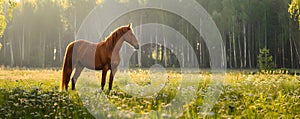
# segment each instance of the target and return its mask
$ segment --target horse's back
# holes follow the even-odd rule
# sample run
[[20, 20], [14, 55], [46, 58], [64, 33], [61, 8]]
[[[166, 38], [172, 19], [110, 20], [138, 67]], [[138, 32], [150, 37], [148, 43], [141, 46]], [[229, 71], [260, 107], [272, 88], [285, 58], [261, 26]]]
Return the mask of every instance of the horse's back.
[[97, 43], [93, 43], [86, 40], [76, 40], [78, 41], [74, 41], [73, 52], [73, 62], [79, 63], [81, 65], [88, 68], [93, 69], [95, 66], [95, 55], [97, 47]]

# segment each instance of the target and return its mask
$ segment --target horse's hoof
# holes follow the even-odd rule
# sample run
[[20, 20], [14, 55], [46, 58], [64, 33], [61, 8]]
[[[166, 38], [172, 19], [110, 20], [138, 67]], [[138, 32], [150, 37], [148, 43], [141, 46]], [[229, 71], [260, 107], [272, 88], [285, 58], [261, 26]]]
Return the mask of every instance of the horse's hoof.
[[106, 95], [110, 95], [111, 94], [110, 90], [109, 90], [105, 91], [105, 93]]

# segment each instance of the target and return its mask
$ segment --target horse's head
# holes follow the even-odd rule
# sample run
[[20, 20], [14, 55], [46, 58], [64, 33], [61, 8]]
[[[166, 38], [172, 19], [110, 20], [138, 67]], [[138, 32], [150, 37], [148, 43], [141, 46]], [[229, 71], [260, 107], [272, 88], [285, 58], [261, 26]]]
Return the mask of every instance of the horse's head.
[[132, 24], [127, 25], [129, 26], [124, 27], [125, 29], [125, 34], [123, 36], [124, 41], [125, 41], [135, 48], [135, 49], [139, 49], [139, 43], [132, 30]]

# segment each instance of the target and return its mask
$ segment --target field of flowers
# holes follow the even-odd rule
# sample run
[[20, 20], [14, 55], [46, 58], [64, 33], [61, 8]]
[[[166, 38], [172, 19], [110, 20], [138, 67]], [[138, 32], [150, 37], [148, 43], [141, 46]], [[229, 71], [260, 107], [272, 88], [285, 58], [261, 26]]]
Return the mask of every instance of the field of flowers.
[[[212, 107], [207, 114], [203, 114], [202, 109], [205, 98], [211, 84], [211, 73], [193, 73], [195, 80], [199, 80], [195, 97], [190, 103], [184, 105], [184, 112], [172, 112], [171, 107], [175, 107], [171, 103], [177, 95], [178, 88], [185, 80], [180, 73], [173, 71], [167, 71], [166, 75], [167, 79], [161, 90], [153, 94], [143, 98], [130, 95], [123, 90], [122, 83], [126, 83], [126, 78], [118, 77], [119, 79], [114, 83], [113, 90], [109, 93], [100, 90], [100, 78], [101, 73], [86, 72], [98, 77], [97, 82], [93, 81], [93, 86], [99, 89], [93, 92], [80, 87], [79, 83], [77, 91], [60, 91], [61, 70], [48, 70], [44, 69], [36, 70], [0, 69], [0, 118], [76, 118], [80, 119], [85, 118], [95, 118], [94, 116], [101, 118], [130, 118], [138, 116], [145, 118], [300, 118], [300, 77], [297, 75], [292, 75], [285, 71], [279, 71], [259, 73], [252, 73], [228, 72], [225, 76], [225, 80], [222, 84], [221, 91], [216, 102]], [[140, 86], [146, 86], [152, 83], [149, 76], [149, 71], [143, 70], [140, 70], [130, 73], [131, 80]], [[107, 107], [97, 107], [98, 103], [109, 103], [115, 106], [113, 108]], [[108, 102], [103, 101], [99, 101], [99, 94], [105, 95]], [[77, 81], [88, 82], [85, 78], [90, 76], [85, 74]], [[168, 108], [166, 112], [161, 110]], [[121, 74], [125, 72], [118, 72]], [[89, 95], [84, 97], [83, 95]]]

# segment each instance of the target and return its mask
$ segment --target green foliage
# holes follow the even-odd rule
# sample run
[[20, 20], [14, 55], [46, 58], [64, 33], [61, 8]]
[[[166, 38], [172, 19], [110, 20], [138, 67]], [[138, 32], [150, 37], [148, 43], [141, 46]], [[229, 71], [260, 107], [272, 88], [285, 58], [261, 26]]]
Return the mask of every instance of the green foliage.
[[[226, 83], [223, 86], [222, 90], [217, 102], [209, 114], [204, 118], [293, 118], [299, 118], [300, 114], [300, 87], [299, 76], [286, 75], [284, 71], [276, 74], [270, 73], [247, 74], [237, 73], [226, 73], [225, 78]], [[73, 91], [65, 92], [59, 92], [59, 72], [43, 70], [39, 72], [30, 70], [14, 70], [8, 71], [0, 70], [0, 114], [2, 118], [93, 118], [84, 105], [90, 103], [82, 102], [77, 93]], [[164, 88], [153, 97], [141, 98], [134, 97], [122, 91], [116, 82], [112, 92], [107, 97], [117, 108], [121, 113], [116, 114], [112, 113], [105, 115], [105, 113], [101, 114], [101, 118], [129, 118], [134, 114], [142, 114], [149, 115], [149, 118], [172, 118], [173, 115], [161, 114], [160, 110], [165, 107], [171, 107], [170, 103], [177, 94], [178, 87], [183, 79], [180, 78], [181, 73], [169, 72], [169, 79]], [[199, 84], [197, 96], [190, 104], [186, 105], [186, 112], [179, 118], [203, 118], [201, 111], [208, 87], [211, 83], [211, 74], [207, 73], [202, 73], [202, 78]], [[148, 78], [144, 78], [148, 71], [139, 71], [135, 73], [131, 73], [134, 80], [138, 85], [146, 85], [152, 82]], [[97, 102], [97, 97], [95, 93], [90, 92], [85, 93], [93, 93], [90, 96], [92, 102]], [[48, 74], [46, 79], [40, 79], [46, 73]], [[169, 111], [175, 116], [176, 112]], [[157, 111], [158, 113], [153, 114], [152, 111]], [[193, 74], [196, 78], [198, 74]], [[23, 77], [28, 78], [28, 79], [22, 79]], [[22, 80], [15, 80], [21, 78]]]
[[[0, 69], [0, 75], [5, 77], [0, 77], [0, 112], [1, 118], [23, 118], [27, 119], [36, 118], [67, 118], [71, 117], [79, 119], [90, 118], [94, 118], [85, 108], [80, 100], [78, 95], [71, 92], [60, 92], [59, 85], [59, 72], [47, 70], [24, 70], [22, 71], [14, 69], [12, 72], [5, 70]], [[39, 76], [34, 75], [46, 75], [47, 81]], [[41, 72], [44, 71], [56, 76], [54, 77]], [[6, 76], [12, 76], [15, 78], [10, 78]], [[58, 80], [54, 82], [54, 78]], [[5, 74], [9, 72], [9, 74]]]
[[258, 63], [260, 70], [270, 70], [274, 68], [274, 65], [273, 58], [270, 54], [270, 53], [269, 49], [265, 48], [261, 49], [260, 50], [260, 54], [258, 56]]
[[51, 91], [47, 91], [43, 89], [34, 88], [27, 90], [22, 89], [18, 88], [15, 88], [10, 90], [6, 89], [0, 89], [0, 94], [3, 95], [4, 101], [0, 106], [1, 110], [6, 110], [0, 112], [0, 115], [5, 118], [23, 117], [24, 118], [67, 118], [71, 116], [74, 118], [92, 118], [94, 117], [90, 114], [88, 112], [80, 101], [78, 95], [71, 96], [65, 92], [58, 92], [58, 88]]
[[9, 3], [8, 16], [9, 14], [8, 19], [11, 20], [13, 16], [13, 12], [16, 7], [18, 6], [18, 3], [14, 1], [10, 0], [9, 0], [8, 5]]
[[[299, 50], [297, 46], [299, 37], [299, 33], [293, 31], [297, 31], [297, 23], [287, 19], [290, 15], [287, 11], [288, 7], [287, 5], [290, 4], [289, 13], [300, 13], [293, 11], [297, 8], [296, 0], [291, 4], [290, 0], [196, 0], [209, 12], [219, 29], [224, 40], [224, 44], [229, 44], [226, 47], [226, 54], [228, 58], [227, 63], [229, 67], [236, 68], [257, 68], [258, 62], [253, 61], [258, 54], [259, 48], [267, 46], [274, 55], [276, 54], [276, 67], [284, 67], [295, 68], [298, 64], [298, 56], [295, 51]], [[3, 65], [11, 65], [11, 58], [3, 55], [12, 53], [17, 54], [22, 54], [22, 57], [14, 57], [14, 64], [21, 66], [34, 67], [43, 67], [41, 66], [52, 67], [61, 66], [65, 48], [68, 43], [74, 40], [77, 32], [83, 20], [92, 9], [97, 5], [102, 4], [103, 0], [21, 0], [20, 6], [13, 2], [18, 0], [7, 0], [11, 7], [6, 6], [6, 11], [11, 15], [0, 13], [0, 36], [6, 27], [10, 27], [6, 32], [5, 42], [12, 44], [12, 50], [4, 50], [7, 52], [0, 54], [0, 60]], [[182, 35], [186, 37], [190, 44], [202, 43], [201, 49], [196, 45], [192, 45], [201, 67], [205, 68], [209, 68], [210, 64], [209, 54], [202, 38], [198, 31], [189, 23], [184, 19], [175, 15], [159, 10], [151, 10], [151, 12], [139, 12], [129, 15], [130, 21], [137, 25], [138, 23], [161, 22], [170, 26], [179, 31]], [[142, 54], [141, 60], [142, 66], [151, 66], [155, 59], [167, 60], [168, 66], [180, 67], [175, 57], [170, 53], [175, 52], [189, 54], [177, 46], [169, 52], [167, 51], [167, 58], [162, 55], [152, 54], [151, 49], [144, 49], [150, 51]], [[17, 7], [14, 13], [14, 22], [9, 23], [8, 17], [12, 17], [12, 8]], [[135, 0], [137, 4], [141, 5], [146, 4], [148, 0]], [[112, 0], [112, 2], [126, 4], [128, 0]], [[0, 10], [3, 10], [4, 0], [0, 1]], [[57, 49], [57, 53], [53, 54], [53, 49]], [[163, 49], [159, 49], [158, 54], [162, 53]], [[53, 55], [55, 55], [57, 60], [53, 61]], [[291, 54], [287, 49], [293, 49]], [[275, 44], [280, 41], [283, 45]], [[295, 40], [290, 43], [289, 39]], [[292, 46], [294, 41], [296, 46]], [[169, 34], [164, 33], [165, 37]], [[104, 37], [109, 34], [103, 34]], [[17, 48], [18, 46], [21, 46], [21, 49]], [[106, 32], [111, 33], [108, 29]], [[135, 62], [139, 60], [131, 60]]]
[[2, 36], [3, 35], [5, 30], [7, 26], [7, 22], [12, 19], [13, 10], [16, 8], [17, 4], [17, 3], [11, 0], [8, 1], [8, 6], [9, 4], [8, 9], [8, 16], [6, 16], [6, 13], [3, 11], [5, 11], [5, 7], [3, 6], [5, 6], [7, 1], [5, 0], [0, 0], [0, 36]]
[[0, 0], [0, 36], [2, 36], [4, 32], [4, 31], [6, 28], [6, 20], [4, 10], [3, 11], [5, 1], [4, 0]]
[[0, 52], [2, 48], [2, 44], [0, 42]]
[[294, 19], [296, 21], [298, 21], [299, 25], [299, 31], [300, 29], [300, 8], [299, 10], [300, 6], [300, 0], [292, 0], [290, 4], [289, 5], [288, 12], [290, 13], [290, 17]]

